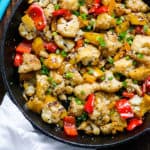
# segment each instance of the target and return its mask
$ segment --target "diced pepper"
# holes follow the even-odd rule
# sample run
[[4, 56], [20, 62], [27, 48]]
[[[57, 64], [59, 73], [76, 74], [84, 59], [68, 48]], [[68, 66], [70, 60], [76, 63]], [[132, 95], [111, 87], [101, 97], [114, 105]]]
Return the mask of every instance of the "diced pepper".
[[142, 26], [136, 26], [135, 29], [135, 33], [138, 34], [143, 34], [144, 33], [143, 28]]
[[30, 41], [23, 41], [20, 43], [19, 44], [16, 48], [16, 52], [24, 54], [22, 53], [30, 53], [31, 51], [31, 49], [32, 45]]
[[52, 13], [54, 17], [59, 17], [63, 16], [67, 19], [70, 19], [71, 15], [71, 12], [69, 10], [65, 9], [61, 9], [57, 10]]
[[103, 38], [104, 40], [104, 34], [102, 33], [88, 32], [84, 32], [84, 35], [83, 35], [85, 38], [86, 39], [90, 42], [88, 43], [91, 43], [95, 45], [99, 45], [99, 41], [98, 40], [99, 38]]
[[130, 105], [127, 99], [121, 99], [117, 101], [115, 105], [116, 108], [122, 118], [125, 119], [131, 118], [135, 115], [134, 114]]
[[45, 17], [43, 9], [38, 5], [37, 4], [33, 4], [28, 8], [27, 13], [33, 20], [37, 30], [41, 31], [45, 28], [47, 24], [46, 17]]
[[18, 67], [22, 64], [23, 60], [23, 59], [22, 55], [17, 53], [15, 56], [14, 61], [14, 66]]
[[150, 75], [144, 82], [142, 86], [142, 90], [143, 96], [145, 93], [149, 93], [150, 91]]
[[96, 78], [96, 77], [87, 73], [86, 72], [83, 76], [83, 78], [85, 81], [86, 82], [91, 83], [95, 82]]
[[97, 8], [95, 12], [96, 15], [100, 15], [99, 14], [108, 12], [108, 7], [106, 6], [102, 6], [98, 8]]
[[90, 94], [87, 98], [87, 100], [84, 106], [85, 113], [86, 112], [90, 114], [93, 112], [94, 108], [95, 95], [94, 94]]
[[101, 0], [94, 0], [94, 6], [99, 7], [101, 2]]
[[134, 97], [135, 94], [131, 92], [130, 93], [128, 92], [123, 92], [122, 95], [126, 98], [130, 98]]
[[139, 126], [143, 123], [142, 119], [134, 118], [130, 120], [127, 127], [127, 130], [130, 131], [134, 130], [135, 128]]
[[64, 129], [65, 133], [69, 136], [72, 136], [73, 137], [78, 135], [77, 129], [75, 123], [75, 117], [71, 116], [68, 116], [64, 117]]
[[38, 55], [41, 53], [39, 52], [45, 50], [44, 45], [44, 43], [41, 37], [36, 37], [32, 43], [32, 48], [34, 52]]
[[83, 39], [79, 39], [76, 43], [76, 47], [75, 48], [77, 49], [83, 46], [84, 44], [84, 43]]
[[45, 43], [44, 46], [48, 52], [55, 53], [57, 49], [57, 45], [52, 42], [48, 42], [50, 43]]
[[113, 14], [116, 4], [115, 0], [111, 0], [108, 6], [108, 10], [109, 10], [108, 12], [111, 16]]

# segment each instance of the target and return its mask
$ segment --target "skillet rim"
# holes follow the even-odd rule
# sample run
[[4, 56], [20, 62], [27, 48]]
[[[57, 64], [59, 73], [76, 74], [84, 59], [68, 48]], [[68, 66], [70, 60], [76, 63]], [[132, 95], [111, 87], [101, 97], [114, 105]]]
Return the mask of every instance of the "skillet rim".
[[3, 34], [2, 32], [2, 37], [0, 43], [0, 58], [1, 56], [0, 63], [0, 69], [2, 76], [3, 81], [7, 92], [9, 95], [12, 102], [18, 107], [21, 112], [25, 117], [33, 126], [33, 127], [37, 129], [47, 136], [53, 139], [66, 144], [79, 147], [86, 148], [110, 148], [118, 145], [128, 143], [126, 142], [131, 142], [131, 140], [134, 140], [140, 136], [144, 134], [148, 131], [150, 130], [150, 128], [146, 128], [141, 131], [140, 131], [134, 135], [129, 137], [122, 140], [118, 140], [117, 142], [113, 142], [108, 144], [94, 144], [96, 145], [88, 144], [83, 144], [75, 142], [70, 141], [59, 137], [55, 135], [45, 131], [42, 127], [36, 124], [26, 113], [23, 108], [19, 105], [14, 96], [11, 89], [9, 84], [7, 80], [6, 72], [4, 62], [4, 50], [6, 38], [6, 34], [9, 28], [11, 21], [20, 5], [24, 2], [22, 1], [28, 1], [26, 0], [19, 0], [15, 5], [13, 9], [12, 10], [11, 14], [5, 24]]

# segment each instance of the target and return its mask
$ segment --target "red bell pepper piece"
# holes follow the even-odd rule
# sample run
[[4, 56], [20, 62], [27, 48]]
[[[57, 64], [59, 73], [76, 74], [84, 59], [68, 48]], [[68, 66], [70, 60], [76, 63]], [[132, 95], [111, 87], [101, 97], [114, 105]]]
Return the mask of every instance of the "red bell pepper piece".
[[21, 54], [26, 53], [30, 53], [31, 51], [32, 43], [28, 41], [23, 41], [20, 43], [19, 44], [16, 48], [16, 52], [23, 53]]
[[117, 101], [115, 105], [116, 108], [122, 118], [125, 119], [131, 118], [135, 115], [134, 114], [130, 105], [127, 99], [121, 99]]
[[101, 0], [94, 0], [94, 6], [98, 8], [100, 6]]
[[94, 6], [89, 10], [89, 14], [94, 13], [95, 15], [99, 15], [99, 14], [108, 12], [108, 7], [107, 6], [103, 6], [96, 8], [98, 7]]
[[77, 129], [75, 123], [75, 117], [71, 116], [67, 116], [65, 117], [64, 118], [64, 129], [65, 133], [69, 136], [77, 136], [78, 134]]
[[134, 130], [135, 128], [139, 126], [143, 123], [142, 119], [134, 118], [130, 120], [127, 127], [127, 130], [130, 131]]
[[143, 34], [144, 33], [143, 28], [143, 26], [136, 26], [135, 29], [135, 33], [138, 34]]
[[71, 12], [69, 10], [65, 9], [58, 9], [60, 10], [56, 10], [52, 13], [54, 17], [58, 17], [63, 16], [67, 19], [70, 19], [71, 15]]
[[84, 43], [83, 39], [79, 39], [76, 43], [76, 47], [75, 48], [77, 49], [83, 46], [84, 44]]
[[135, 94], [131, 92], [124, 92], [121, 94], [125, 97], [130, 99], [130, 98], [134, 97]]
[[44, 46], [48, 52], [55, 53], [57, 49], [57, 45], [52, 42], [48, 42], [50, 43], [44, 43]]
[[94, 107], [95, 95], [94, 94], [90, 94], [87, 98], [87, 100], [84, 106], [84, 108], [85, 112], [90, 113], [92, 113], [94, 109]]
[[28, 8], [27, 13], [33, 20], [37, 30], [41, 31], [45, 28], [47, 24], [46, 17], [45, 17], [43, 9], [38, 5], [37, 4], [33, 4]]
[[144, 93], [149, 93], [150, 91], [150, 75], [144, 82], [142, 86], [142, 92], [143, 94], [142, 95], [146, 94]]
[[99, 14], [108, 12], [108, 7], [106, 6], [102, 6], [98, 8], [97, 8], [95, 12], [96, 15], [100, 15]]
[[14, 66], [18, 67], [22, 64], [23, 60], [23, 59], [22, 55], [17, 53], [14, 58]]

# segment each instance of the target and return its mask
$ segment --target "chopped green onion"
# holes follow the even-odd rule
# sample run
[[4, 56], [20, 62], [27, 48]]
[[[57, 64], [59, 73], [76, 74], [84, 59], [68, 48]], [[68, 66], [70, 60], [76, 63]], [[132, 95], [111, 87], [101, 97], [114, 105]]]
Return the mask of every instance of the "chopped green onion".
[[55, 10], [59, 10], [60, 6], [57, 4], [54, 5]]
[[102, 70], [104, 72], [105, 71], [105, 67], [104, 66], [99, 69]]
[[145, 56], [141, 53], [138, 53], [137, 56], [137, 57], [141, 59]]
[[131, 36], [126, 39], [126, 40], [129, 45], [132, 45], [133, 41], [133, 37]]
[[79, 98], [75, 98], [76, 103], [79, 105], [83, 104], [81, 100]]
[[80, 123], [87, 120], [88, 118], [88, 114], [85, 112], [83, 112], [80, 116], [76, 118], [77, 122], [77, 126], [78, 125], [82, 124]]
[[113, 77], [109, 77], [108, 80], [113, 80]]
[[73, 11], [72, 13], [77, 16], [80, 16], [80, 12], [78, 11]]
[[49, 69], [44, 65], [42, 65], [41, 70], [41, 74], [45, 75], [49, 75]]
[[87, 18], [87, 14], [83, 13], [79, 15], [81, 16], [83, 20], [86, 20]]
[[85, 4], [85, 0], [78, 0], [79, 5], [82, 6]]
[[122, 82], [122, 86], [126, 88], [127, 87], [127, 83], [128, 82], [124, 81]]
[[67, 72], [65, 75], [66, 78], [68, 79], [72, 79], [73, 77], [73, 73], [71, 72]]
[[57, 32], [53, 32], [52, 35], [52, 36], [56, 36], [57, 34]]
[[118, 37], [119, 38], [119, 42], [120, 41], [124, 40], [127, 34], [127, 32], [123, 32], [121, 33], [120, 33]]
[[121, 18], [117, 18], [116, 23], [118, 25], [122, 24], [124, 19], [123, 17], [119, 17]]
[[134, 61], [132, 63], [134, 66], [138, 64], [136, 63], [138, 62]]
[[112, 57], [108, 57], [107, 61], [111, 64], [114, 64], [114, 61]]
[[134, 85], [135, 84], [138, 84], [138, 81], [137, 80], [133, 80]]
[[90, 41], [86, 39], [84, 39], [85, 44], [86, 43], [89, 43]]
[[105, 76], [104, 76], [100, 78], [102, 82], [103, 81], [105, 80]]
[[47, 95], [51, 94], [51, 89], [49, 87], [46, 92]]
[[126, 56], [125, 58], [126, 60], [130, 60], [130, 56]]
[[147, 32], [149, 27], [147, 26], [149, 25], [144, 25], [143, 30], [144, 28], [144, 32]]
[[91, 68], [88, 72], [88, 74], [93, 75], [94, 72]]
[[81, 95], [85, 95], [85, 91], [81, 90]]
[[67, 52], [63, 50], [62, 52], [61, 50], [61, 54], [63, 57], [67, 57]]
[[56, 51], [56, 54], [60, 54], [60, 50], [58, 48]]
[[98, 41], [101, 47], [105, 47], [106, 46], [106, 42], [105, 41], [102, 37], [98, 37], [96, 40]]

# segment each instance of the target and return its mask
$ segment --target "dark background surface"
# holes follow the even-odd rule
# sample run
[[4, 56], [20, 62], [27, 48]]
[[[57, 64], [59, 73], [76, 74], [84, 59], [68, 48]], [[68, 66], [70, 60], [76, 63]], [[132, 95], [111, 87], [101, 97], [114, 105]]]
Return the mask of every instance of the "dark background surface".
[[[114, 147], [107, 149], [103, 149], [106, 150], [129, 150], [127, 149], [131, 150], [129, 149], [136, 150], [150, 150], [150, 132], [147, 133], [139, 137], [133, 141], [131, 141], [128, 143], [124, 144]], [[7, 19], [11, 13], [11, 11], [13, 7], [18, 0], [12, 0], [12, 1], [8, 9], [7, 10], [6, 14], [3, 19], [0, 23], [0, 39], [1, 41], [1, 37], [3, 29], [4, 26], [6, 21], [7, 21]], [[2, 78], [0, 74], [0, 103], [1, 103], [3, 96], [5, 92], [3, 83], [2, 82]]]

